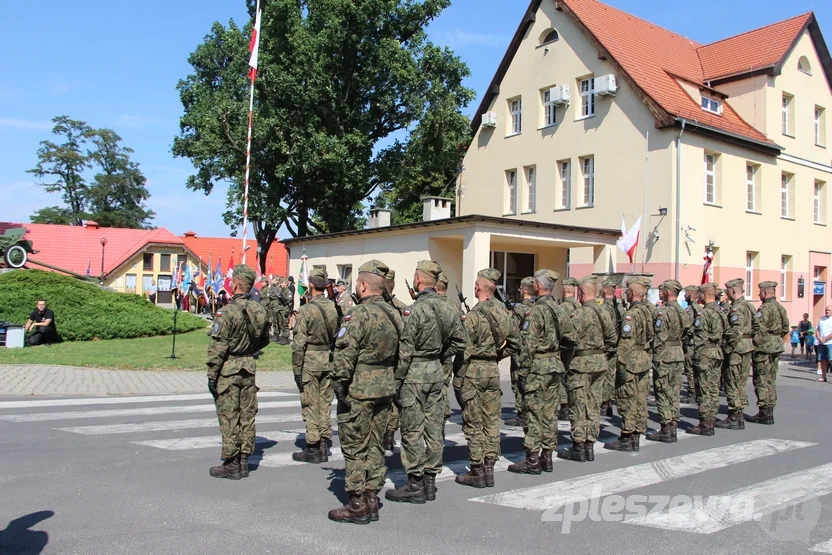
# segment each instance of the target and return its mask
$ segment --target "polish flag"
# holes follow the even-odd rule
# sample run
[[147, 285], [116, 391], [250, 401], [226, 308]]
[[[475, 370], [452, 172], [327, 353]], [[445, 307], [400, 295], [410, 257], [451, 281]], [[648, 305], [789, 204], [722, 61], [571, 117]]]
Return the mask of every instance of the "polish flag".
[[233, 262], [233, 253], [230, 259], [229, 258], [229, 263], [223, 287], [230, 296], [232, 293], [231, 281], [233, 274], [234, 263]]
[[627, 254], [631, 264], [633, 263], [635, 251], [638, 243], [641, 222], [641, 218], [639, 217], [632, 227], [628, 231], [622, 214], [622, 237], [617, 241], [617, 245], [623, 252]]
[[249, 50], [251, 54], [249, 64], [250, 68], [249, 73], [249, 77], [253, 82], [255, 79], [257, 74], [259, 51], [259, 44], [261, 24], [261, 14], [260, 3], [258, 0], [257, 4], [255, 22], [249, 46]]
[[711, 281], [711, 276], [710, 274], [712, 266], [714, 255], [712, 250], [709, 248], [704, 257], [704, 264], [702, 277], [701, 284], [707, 283]]

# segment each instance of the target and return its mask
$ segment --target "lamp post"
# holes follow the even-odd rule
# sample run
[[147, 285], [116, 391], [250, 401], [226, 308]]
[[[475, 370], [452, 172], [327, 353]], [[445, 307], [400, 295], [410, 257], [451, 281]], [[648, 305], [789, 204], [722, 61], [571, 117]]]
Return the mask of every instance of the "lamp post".
[[100, 242], [102, 249], [101, 261], [101, 265], [100, 284], [103, 285], [104, 283], [104, 250], [108, 240], [104, 237], [100, 238]]

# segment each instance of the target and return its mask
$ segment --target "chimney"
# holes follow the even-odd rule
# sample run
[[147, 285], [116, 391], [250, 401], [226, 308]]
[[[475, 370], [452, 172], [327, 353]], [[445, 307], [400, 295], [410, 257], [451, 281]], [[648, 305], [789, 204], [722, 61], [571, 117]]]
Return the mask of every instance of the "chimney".
[[387, 227], [390, 227], [391, 215], [391, 210], [373, 207], [370, 207], [368, 229]]
[[100, 225], [96, 222], [92, 220], [87, 220], [85, 223], [85, 227], [88, 229], [98, 229]]
[[188, 239], [195, 239], [196, 237], [196, 233], [192, 231], [187, 231], [184, 233], [184, 237]]
[[423, 221], [432, 221], [451, 218], [451, 205], [454, 199], [442, 197], [427, 197], [423, 199]]

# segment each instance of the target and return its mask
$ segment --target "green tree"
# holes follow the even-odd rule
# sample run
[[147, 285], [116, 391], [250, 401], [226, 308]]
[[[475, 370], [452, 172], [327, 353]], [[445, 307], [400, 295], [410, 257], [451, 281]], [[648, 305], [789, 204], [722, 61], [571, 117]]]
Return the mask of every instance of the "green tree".
[[[129, 159], [134, 150], [121, 145], [122, 138], [111, 129], [94, 129], [85, 122], [71, 119], [67, 116], [59, 116], [53, 119], [54, 126], [52, 132], [64, 140], [59, 144], [52, 141], [42, 141], [38, 150], [38, 162], [35, 168], [27, 171], [41, 179], [51, 179], [38, 184], [50, 192], [60, 193], [65, 206], [53, 206], [38, 210], [30, 218], [33, 223], [83, 225], [84, 219], [94, 219], [103, 227], [146, 228], [155, 214], [144, 205], [149, 197], [145, 179], [138, 165]], [[88, 172], [93, 169], [97, 170], [91, 183], [88, 179]]]
[[[264, 260], [269, 245], [261, 240], [284, 224], [293, 236], [350, 229], [359, 224], [364, 200], [391, 182], [398, 163], [405, 159], [405, 144], [378, 148], [380, 142], [415, 125], [432, 110], [432, 98], [453, 102], [457, 111], [469, 101], [473, 94], [460, 83], [469, 74], [466, 65], [450, 51], [429, 43], [424, 30], [451, 2], [442, 0], [271, 0], [263, 13], [253, 129], [249, 209]], [[184, 110], [180, 123], [181, 134], [173, 140], [173, 154], [192, 159], [196, 173], [187, 180], [190, 188], [210, 195], [216, 182], [230, 183], [226, 223], [237, 225], [241, 219], [248, 107], [248, 34], [231, 22], [226, 26], [216, 23], [188, 60], [194, 71], [177, 85]]]

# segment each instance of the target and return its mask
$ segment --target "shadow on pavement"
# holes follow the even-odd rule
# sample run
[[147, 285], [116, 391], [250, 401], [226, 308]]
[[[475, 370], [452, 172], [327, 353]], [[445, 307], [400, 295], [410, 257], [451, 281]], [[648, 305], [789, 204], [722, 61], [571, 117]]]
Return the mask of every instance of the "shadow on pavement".
[[5, 530], [0, 531], [0, 553], [29, 554], [40, 554], [49, 542], [49, 533], [42, 531], [30, 530], [30, 528], [55, 515], [54, 511], [38, 511], [10, 521]]

